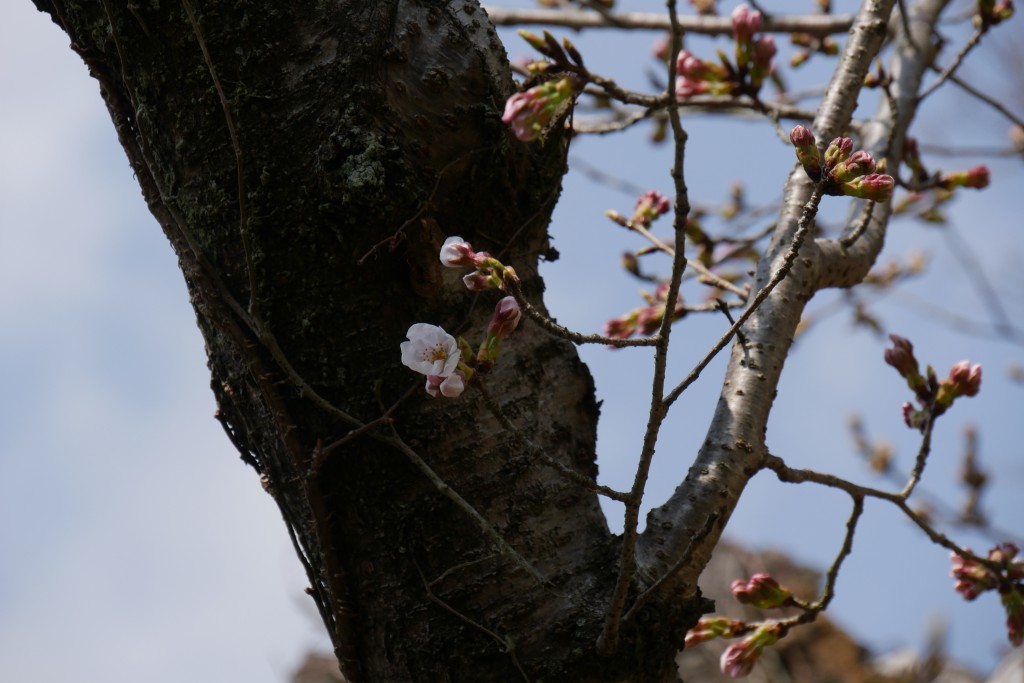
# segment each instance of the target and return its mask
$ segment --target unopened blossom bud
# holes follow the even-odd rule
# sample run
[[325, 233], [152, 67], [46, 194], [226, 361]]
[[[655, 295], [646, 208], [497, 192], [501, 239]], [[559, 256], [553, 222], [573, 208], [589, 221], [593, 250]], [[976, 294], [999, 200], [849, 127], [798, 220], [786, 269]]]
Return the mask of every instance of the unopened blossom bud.
[[686, 50], [681, 50], [677, 58], [677, 75], [684, 76], [697, 81], [705, 80], [705, 78], [708, 74], [708, 68], [706, 64], [694, 54]]
[[557, 81], [551, 81], [512, 95], [507, 102], [502, 118], [503, 122], [511, 126], [517, 138], [525, 142], [537, 139], [552, 120], [560, 105], [574, 98], [581, 88], [579, 81], [570, 75]]
[[442, 377], [435, 375], [428, 375], [426, 381], [425, 389], [428, 394], [433, 397], [444, 396], [444, 397], [453, 398], [460, 396], [463, 392], [465, 387], [464, 380], [461, 372], [457, 371], [448, 377]]
[[780, 607], [792, 604], [792, 594], [786, 589], [779, 585], [777, 581], [767, 573], [757, 573], [752, 576], [748, 582], [738, 579], [732, 583], [730, 589], [737, 601], [743, 604], [749, 604], [760, 609], [766, 609]]
[[782, 632], [782, 625], [776, 622], [767, 622], [759, 627], [754, 633], [737, 643], [730, 645], [722, 654], [720, 664], [722, 672], [731, 677], [736, 678], [748, 675], [765, 648], [777, 642]]
[[981, 381], [981, 366], [977, 364], [972, 367], [969, 361], [965, 360], [955, 364], [950, 370], [948, 377], [940, 383], [936, 401], [940, 405], [947, 408], [951, 405], [955, 399], [961, 396], [973, 397], [979, 392]]
[[875, 172], [876, 167], [875, 163], [870, 154], [862, 150], [858, 150], [852, 154], [846, 159], [836, 164], [833, 173], [834, 177], [840, 182], [849, 182], [855, 178]]
[[506, 336], [514, 330], [520, 322], [522, 315], [519, 305], [514, 297], [510, 296], [506, 296], [497, 303], [493, 316], [487, 331], [488, 336], [500, 339]]
[[670, 201], [660, 193], [655, 191], [648, 191], [639, 198], [636, 204], [632, 221], [634, 224], [638, 223], [645, 226], [650, 224], [651, 221], [670, 211], [671, 207]]
[[[986, 567], [970, 557], [965, 558], [956, 553], [951, 553], [951, 559], [952, 563], [951, 574], [956, 581], [954, 588], [965, 600], [972, 601], [983, 592], [994, 589], [998, 586], [998, 577]], [[968, 554], [971, 548], [965, 548]]]
[[470, 244], [458, 236], [452, 236], [447, 238], [442, 247], [440, 253], [440, 259], [443, 265], [450, 268], [460, 268], [464, 267], [475, 266], [474, 259], [476, 255]]
[[826, 150], [824, 159], [826, 171], [831, 171], [837, 163], [846, 159], [852, 151], [853, 145], [853, 141], [849, 138], [837, 137], [831, 142]]
[[841, 185], [843, 195], [879, 202], [885, 202], [891, 198], [894, 186], [894, 180], [891, 176], [877, 173], [871, 173], [854, 179]]
[[811, 180], [817, 182], [821, 176], [821, 167], [820, 156], [813, 133], [805, 127], [797, 125], [790, 133], [790, 139], [795, 148], [798, 160]]
[[771, 61], [777, 53], [777, 48], [773, 36], [767, 35], [758, 38], [753, 44], [753, 49], [752, 56], [753, 66], [765, 76], [771, 71]]
[[1014, 543], [1006, 542], [993, 547], [988, 554], [988, 559], [993, 562], [999, 564], [1009, 566], [1012, 561], [1019, 553], [1019, 549]]
[[518, 30], [517, 34], [535, 49], [543, 54], [548, 50], [548, 46], [544, 38], [525, 30]]
[[635, 317], [627, 316], [611, 319], [604, 324], [603, 333], [605, 337], [616, 339], [626, 339], [636, 333], [636, 326]]
[[480, 271], [467, 274], [463, 278], [463, 282], [467, 289], [471, 291], [484, 291], [495, 286], [491, 278], [486, 274]]
[[942, 176], [939, 181], [939, 186], [945, 189], [951, 189], [957, 187], [967, 187], [977, 189], [982, 189], [988, 186], [990, 182], [990, 171], [986, 166], [980, 165], [965, 171], [961, 171], [949, 173]]
[[734, 637], [744, 632], [747, 627], [744, 622], [724, 617], [702, 617], [698, 622], [686, 635], [684, 642], [684, 649], [689, 649], [701, 643], [720, 637], [727, 638]]
[[737, 43], [748, 43], [751, 41], [753, 34], [760, 30], [762, 17], [760, 12], [755, 10], [751, 10], [748, 5], [742, 4], [734, 9], [731, 16], [733, 31], [733, 36]]
[[895, 368], [899, 372], [902, 377], [906, 378], [919, 375], [919, 363], [914, 355], [912, 343], [907, 339], [895, 334], [890, 334], [889, 337], [893, 344], [893, 348], [885, 350], [884, 355], [885, 362]]

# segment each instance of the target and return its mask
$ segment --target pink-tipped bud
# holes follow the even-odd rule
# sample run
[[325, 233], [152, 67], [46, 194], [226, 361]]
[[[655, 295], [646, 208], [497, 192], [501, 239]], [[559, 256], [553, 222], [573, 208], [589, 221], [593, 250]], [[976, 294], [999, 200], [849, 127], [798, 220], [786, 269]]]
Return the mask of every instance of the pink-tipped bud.
[[494, 284], [488, 275], [480, 271], [476, 271], [463, 276], [463, 282], [467, 289], [471, 291], [484, 291], [494, 286]]
[[798, 125], [791, 130], [790, 139], [795, 148], [798, 160], [811, 180], [815, 182], [819, 182], [821, 175], [821, 168], [820, 155], [816, 145], [816, 140], [812, 132], [803, 126]]
[[454, 398], [459, 396], [463, 393], [465, 386], [463, 377], [460, 371], [458, 371], [447, 377], [442, 377], [434, 375], [427, 375], [425, 389], [428, 394], [433, 397], [443, 396], [450, 398]]
[[[956, 553], [951, 553], [951, 559], [952, 563], [951, 574], [955, 580], [955, 589], [965, 600], [972, 601], [983, 592], [994, 589], [998, 586], [998, 576], [972, 558], [965, 558]], [[965, 548], [966, 552], [971, 553], [970, 548]]]
[[458, 236], [451, 236], [446, 239], [440, 251], [440, 260], [443, 265], [450, 268], [458, 268], [475, 266], [474, 259], [476, 255], [472, 248], [471, 244], [464, 240]]
[[845, 183], [841, 186], [843, 195], [880, 202], [888, 201], [892, 196], [894, 185], [894, 179], [888, 175], [873, 173], [855, 178], [851, 181]]
[[768, 622], [759, 627], [755, 632], [740, 642], [730, 645], [722, 654], [720, 664], [722, 672], [731, 677], [736, 678], [748, 675], [765, 648], [777, 642], [782, 632], [782, 625], [775, 622]]
[[849, 182], [855, 178], [875, 172], [876, 168], [875, 163], [870, 154], [862, 150], [858, 150], [845, 159], [834, 166], [833, 175], [840, 182]]
[[669, 212], [671, 208], [671, 204], [668, 198], [655, 191], [648, 191], [639, 198], [636, 204], [633, 216], [631, 220], [634, 225], [638, 223], [645, 226], [649, 225], [652, 221], [660, 216]]
[[957, 363], [951, 368], [948, 377], [940, 383], [939, 394], [936, 401], [947, 407], [952, 404], [953, 400], [960, 396], [974, 397], [980, 390], [982, 371], [980, 364], [976, 364], [972, 367], [969, 361], [965, 360]]
[[737, 43], [748, 43], [751, 41], [753, 34], [760, 30], [762, 17], [760, 12], [755, 10], [751, 10], [748, 5], [742, 4], [734, 9], [731, 16], [734, 37]]
[[738, 602], [752, 605], [760, 609], [766, 609], [786, 606], [792, 604], [792, 595], [790, 591], [780, 586], [776, 580], [767, 573], [757, 573], [752, 576], [747, 583], [739, 579], [731, 583], [731, 592]]
[[506, 296], [497, 303], [492, 319], [488, 327], [487, 333], [489, 337], [503, 338], [516, 329], [521, 319], [522, 315], [519, 305], [513, 296]]
[[945, 189], [951, 189], [957, 187], [967, 187], [977, 189], [982, 189], [988, 186], [990, 182], [990, 171], [986, 166], [980, 165], [965, 171], [952, 172], [942, 176], [939, 181], [939, 186]]
[[677, 58], [677, 75], [687, 77], [694, 80], [704, 80], [708, 73], [708, 68], [706, 64], [692, 53], [686, 50], [681, 50]]
[[919, 363], [914, 355], [912, 343], [907, 339], [895, 334], [890, 334], [889, 337], [893, 344], [893, 348], [885, 350], [884, 355], [885, 362], [893, 367], [905, 378], [919, 374]]
[[841, 161], [845, 160], [850, 154], [853, 148], [853, 141], [849, 138], [837, 137], [831, 142], [826, 150], [824, 159], [825, 163], [825, 170], [830, 171]]

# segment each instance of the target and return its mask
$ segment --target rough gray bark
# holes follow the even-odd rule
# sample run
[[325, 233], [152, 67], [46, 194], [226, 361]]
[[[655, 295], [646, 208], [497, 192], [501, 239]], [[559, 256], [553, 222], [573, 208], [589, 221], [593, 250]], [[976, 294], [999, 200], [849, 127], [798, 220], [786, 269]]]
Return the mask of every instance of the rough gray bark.
[[[34, 0], [68, 35], [96, 79], [150, 208], [176, 251], [207, 346], [214, 390], [225, 430], [280, 508], [349, 681], [674, 681], [674, 655], [702, 606], [692, 587], [746, 482], [759, 468], [771, 398], [802, 305], [822, 282], [810, 257], [820, 249], [808, 240], [798, 267], [744, 329], [751, 345], [734, 349], [717, 416], [696, 465], [671, 501], [652, 515], [640, 547], [637, 592], [666, 572], [713, 510], [720, 518], [678, 574], [622, 628], [615, 653], [600, 658], [595, 650], [617, 574], [618, 541], [609, 532], [593, 492], [534, 457], [469, 392], [459, 401], [428, 401], [399, 359], [398, 344], [414, 321], [479, 332], [485, 325], [497, 296], [469, 294], [436, 259], [443, 236], [458, 234], [515, 265], [532, 300], [541, 300], [536, 260], [547, 253], [546, 229], [564, 168], [562, 139], [528, 147], [515, 140], [498, 118], [512, 85], [503, 49], [477, 2], [412, 0], [288, 3], [273, 2]], [[572, 347], [524, 323], [487, 383], [506, 413], [549, 457], [592, 480], [595, 476], [596, 407], [591, 379]], [[850, 39], [864, 53], [842, 59], [847, 79], [858, 83], [881, 42], [893, 0], [865, 3]], [[757, 276], [763, 285], [791, 242], [805, 188], [793, 177], [781, 226]], [[390, 422], [352, 433], [394, 406]], [[846, 110], [820, 130], [839, 132], [850, 116]], [[855, 102], [855, 86], [841, 92]]]

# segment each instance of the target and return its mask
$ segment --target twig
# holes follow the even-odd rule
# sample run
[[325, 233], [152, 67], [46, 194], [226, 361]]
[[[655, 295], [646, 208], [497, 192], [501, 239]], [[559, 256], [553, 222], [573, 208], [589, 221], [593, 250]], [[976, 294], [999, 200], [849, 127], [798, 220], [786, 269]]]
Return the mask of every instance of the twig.
[[[673, 321], [668, 312], [674, 310], [686, 261], [685, 253], [686, 225], [690, 208], [684, 177], [685, 148], [687, 135], [681, 124], [677, 99], [672, 91], [676, 76], [676, 60], [668, 59], [667, 96], [671, 97], [668, 111], [674, 143], [674, 159], [671, 173], [675, 187], [674, 226], [675, 238], [671, 276], [665, 300], [665, 311], [656, 340], [650, 409], [642, 448], [629, 500], [625, 504], [623, 534], [618, 575], [597, 647], [599, 653], [610, 654], [618, 650], [620, 626], [625, 603], [636, 571], [636, 551], [640, 508], [662, 423], [669, 409], [663, 397], [669, 343]], [[671, 54], [677, 54], [682, 47], [675, 0], [666, 0], [671, 30]]]
[[930, 412], [924, 427], [922, 441], [919, 448], [915, 463], [908, 480], [905, 486], [899, 494], [900, 499], [904, 501], [909, 498], [920, 480], [927, 462], [927, 458], [930, 453], [931, 440], [936, 417]]
[[936, 80], [920, 93], [917, 99], [919, 104], [929, 95], [942, 85], [946, 80], [950, 78], [959, 67], [967, 55], [978, 43], [987, 30], [987, 26], [983, 25], [976, 28], [969, 39], [958, 53], [951, 64], [942, 71]]
[[623, 617], [623, 621], [629, 622], [648, 601], [657, 593], [658, 589], [675, 576], [688, 562], [690, 549], [705, 538], [712, 529], [719, 516], [717, 511], [709, 515], [704, 525], [690, 538], [690, 542], [675, 564], [652, 584], [647, 590], [640, 594]]
[[965, 81], [954, 75], [950, 75], [948, 80], [955, 84], [966, 92], [993, 108], [1000, 113], [1017, 126], [1024, 128], [1024, 119], [1012, 112], [996, 99], [989, 96], [980, 91]]
[[594, 343], [617, 347], [646, 346], [656, 346], [658, 336], [629, 339], [613, 338], [595, 334], [586, 335], [575, 332], [553, 321], [530, 304], [525, 298], [519, 285], [511, 280], [505, 280], [505, 288], [516, 300], [524, 314], [550, 333], [578, 344]]
[[699, 363], [691, 371], [688, 376], [665, 397], [666, 406], [670, 405], [698, 378], [700, 374], [721, 350], [725, 347], [740, 328], [766, 299], [775, 288], [789, 273], [808, 234], [822, 196], [821, 186], [816, 186], [811, 196], [805, 205], [791, 244], [783, 259], [783, 263], [768, 282], [758, 292], [748, 306]]
[[235, 156], [236, 166], [238, 204], [239, 210], [239, 232], [242, 242], [249, 284], [249, 299], [248, 310], [254, 318], [259, 319], [257, 307], [257, 284], [248, 225], [248, 212], [246, 198], [244, 165], [243, 156], [229, 102], [222, 87], [205, 40], [190, 0], [181, 0], [198, 43], [223, 111], [227, 128]]
[[437, 580], [428, 583], [418, 563], [415, 563], [428, 598], [432, 602], [459, 619], [494, 639], [510, 657], [515, 667], [526, 682], [530, 683], [530, 679], [522, 668], [515, 653], [514, 643], [509, 639], [501, 636], [452, 607], [433, 593], [431, 587]]
[[[498, 26], [512, 26], [535, 25], [561, 26], [574, 29], [597, 28], [672, 30], [673, 22], [670, 16], [651, 13], [629, 12], [606, 14], [590, 11], [573, 10], [519, 9], [485, 6], [487, 13], [492, 23]], [[774, 15], [765, 19], [760, 30], [766, 33], [806, 33], [819, 36], [848, 32], [853, 22], [853, 17], [849, 15], [822, 15], [788, 16]], [[730, 17], [706, 16], [677, 16], [675, 32], [710, 35], [728, 35], [733, 32]]]
[[508, 432], [532, 454], [554, 469], [557, 473], [583, 486], [589, 490], [617, 501], [624, 502], [628, 499], [628, 495], [600, 484], [583, 474], [554, 459], [545, 451], [534, 443], [519, 429], [510, 420], [486, 388], [484, 381], [477, 376], [472, 383], [481, 393], [486, 406], [504, 428]]
[[475, 521], [481, 530], [503, 554], [508, 556], [522, 569], [542, 585], [547, 585], [548, 580], [544, 577], [504, 539], [498, 531], [469, 503], [443, 480], [416, 451], [409, 446], [392, 427], [393, 436], [374, 435], [375, 439], [398, 449], [432, 482], [437, 490]]

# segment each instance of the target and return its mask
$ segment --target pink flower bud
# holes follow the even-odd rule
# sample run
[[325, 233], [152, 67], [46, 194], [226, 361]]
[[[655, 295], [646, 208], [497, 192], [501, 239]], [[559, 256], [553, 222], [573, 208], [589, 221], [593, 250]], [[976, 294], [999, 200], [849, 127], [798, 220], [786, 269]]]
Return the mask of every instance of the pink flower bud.
[[893, 344], [893, 348], [885, 350], [884, 357], [885, 362], [897, 369], [901, 376], [905, 378], [909, 376], [919, 374], [919, 365], [917, 360], [914, 355], [912, 343], [907, 339], [895, 334], [890, 334], [889, 337]]
[[620, 318], [610, 319], [605, 324], [603, 330], [603, 336], [616, 339], [626, 339], [635, 334], [636, 330], [635, 318], [628, 316]]
[[762, 17], [760, 12], [755, 10], [753, 12], [748, 5], [744, 4], [735, 8], [731, 16], [734, 37], [737, 43], [748, 43], [751, 41], [753, 34], [760, 30]]
[[870, 154], [862, 150], [858, 150], [852, 154], [846, 159], [836, 164], [833, 173], [834, 177], [840, 182], [848, 182], [858, 177], [875, 172], [875, 163]]
[[980, 165], [965, 171], [961, 171], [949, 173], [942, 176], [939, 181], [939, 186], [945, 189], [951, 189], [957, 187], [968, 187], [976, 189], [982, 189], [988, 186], [990, 182], [990, 173], [988, 168], [982, 165]]
[[955, 399], [960, 396], [974, 397], [979, 392], [981, 381], [981, 366], [977, 364], [972, 367], [969, 361], [965, 360], [957, 363], [951, 368], [948, 377], [940, 383], [939, 392], [936, 401], [945, 407], [949, 407]]
[[720, 662], [722, 672], [731, 677], [736, 678], [748, 675], [765, 648], [777, 642], [782, 632], [781, 624], [774, 622], [768, 622], [759, 627], [754, 633], [738, 643], [731, 644], [723, 653]]
[[779, 585], [777, 581], [767, 573], [757, 573], [752, 576], [747, 583], [739, 579], [731, 583], [731, 592], [739, 603], [752, 605], [760, 609], [766, 609], [780, 607], [792, 604], [792, 594], [786, 589]]
[[648, 191], [639, 198], [636, 204], [633, 217], [631, 219], [633, 223], [638, 223], [645, 226], [649, 225], [652, 221], [660, 216], [669, 212], [671, 208], [671, 204], [667, 197], [655, 191]]
[[790, 139], [795, 148], [798, 160], [811, 180], [815, 182], [819, 182], [821, 175], [821, 168], [820, 155], [816, 145], [816, 140], [812, 132], [804, 127], [798, 125], [791, 130]]
[[461, 371], [457, 371], [448, 377], [443, 377], [435, 375], [428, 375], [426, 379], [425, 391], [432, 397], [445, 396], [443, 397], [454, 398], [460, 396], [463, 392], [465, 387], [463, 377]]
[[687, 50], [681, 50], [677, 58], [677, 75], [681, 76], [685, 76], [695, 80], [704, 80], [708, 70], [704, 62]]
[[474, 258], [476, 255], [470, 244], [458, 236], [452, 236], [447, 238], [442, 247], [440, 253], [440, 260], [445, 267], [454, 268], [458, 268], [474, 266]]
[[494, 314], [488, 328], [487, 332], [488, 336], [500, 339], [512, 332], [516, 328], [520, 321], [522, 316], [519, 305], [513, 296], [506, 296], [497, 303]]
[[888, 175], [873, 173], [857, 177], [841, 186], [843, 195], [880, 202], [885, 202], [891, 198], [894, 186], [894, 179]]
[[[998, 586], [998, 577], [986, 567], [971, 558], [965, 558], [956, 553], [951, 553], [952, 566], [951, 574], [956, 581], [954, 589], [961, 594], [965, 600], [972, 601], [983, 592], [994, 589]], [[971, 552], [969, 548], [965, 548], [966, 552]]]
[[517, 138], [525, 142], [537, 139], [552, 120], [559, 106], [563, 103], [574, 98], [581, 88], [577, 79], [567, 76], [558, 81], [551, 81], [512, 95], [506, 103], [502, 121], [511, 126]]
[[473, 291], [484, 291], [494, 286], [488, 275], [479, 271], [475, 271], [464, 276], [463, 281], [468, 290]]
[[826, 171], [831, 171], [835, 165], [849, 156], [853, 147], [853, 142], [851, 138], [836, 137], [829, 145], [825, 153], [825, 167]]
[[771, 69], [771, 61], [778, 51], [773, 36], [767, 35], [758, 38], [753, 44], [753, 61], [754, 65], [762, 70], [767, 75]]

